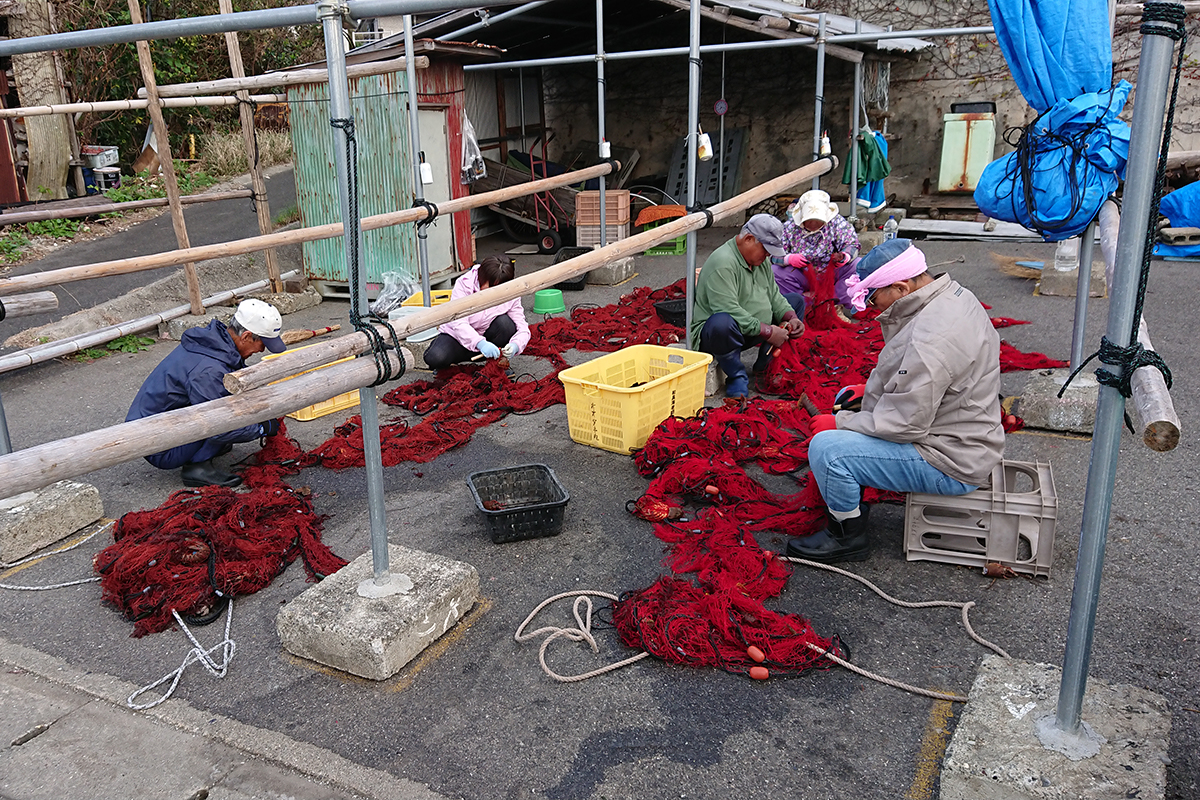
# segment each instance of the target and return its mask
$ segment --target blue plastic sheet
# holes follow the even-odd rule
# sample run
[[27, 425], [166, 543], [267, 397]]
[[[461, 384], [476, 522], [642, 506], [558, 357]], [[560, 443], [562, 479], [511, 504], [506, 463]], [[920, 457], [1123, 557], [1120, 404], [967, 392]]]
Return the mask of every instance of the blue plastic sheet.
[[[1200, 180], [1171, 192], [1162, 198], [1159, 208], [1160, 213], [1170, 221], [1172, 227], [1200, 227]], [[1159, 243], [1154, 247], [1154, 254], [1160, 256], [1191, 257], [1200, 256], [1200, 244], [1184, 245], [1168, 245]]]
[[1116, 116], [1124, 106], [1131, 87], [1125, 80], [1111, 88], [1111, 45], [1107, 0], [1058, 0], [1052, 3], [1035, 0], [989, 0], [996, 36], [1020, 91], [1040, 116], [1024, 133], [1017, 151], [987, 165], [977, 186], [974, 199], [983, 212], [998, 219], [1017, 223], [1040, 233], [1048, 242], [1068, 239], [1081, 233], [1122, 178], [1128, 153], [1129, 127]]
[[[1098, 212], [1106, 197], [1116, 189], [1124, 172], [1129, 146], [1129, 127], [1117, 117], [1133, 87], [1122, 80], [1110, 91], [1086, 94], [1058, 102], [1029, 127], [1018, 150], [986, 165], [977, 186], [974, 198], [981, 211], [991, 217], [1024, 225], [1040, 232], [1047, 241], [1057, 241], [1079, 235]], [[1022, 162], [1028, 163], [1028, 169], [1022, 169]]]

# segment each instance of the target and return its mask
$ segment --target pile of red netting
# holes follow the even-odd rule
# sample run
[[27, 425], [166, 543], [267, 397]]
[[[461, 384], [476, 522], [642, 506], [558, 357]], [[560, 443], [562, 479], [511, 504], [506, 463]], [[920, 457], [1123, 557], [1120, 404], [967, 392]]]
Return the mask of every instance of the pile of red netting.
[[[783, 586], [784, 565], [754, 546], [751, 532], [762, 530], [810, 531], [821, 517], [820, 496], [802, 480], [797, 496], [775, 497], [746, 475], [739, 465], [754, 460], [767, 471], [789, 474], [806, 464], [809, 413], [793, 399], [802, 396], [827, 410], [839, 386], [864, 381], [882, 344], [877, 325], [870, 319], [847, 321], [836, 312], [829, 284], [818, 289], [826, 299], [809, 311], [805, 336], [788, 344], [759, 384], [761, 389], [793, 400], [760, 399], [703, 412], [693, 420], [667, 420], [638, 456], [638, 469], [657, 478], [640, 503], [639, 515], [665, 521], [690, 499], [718, 505], [726, 515], [703, 513], [689, 523], [669, 522], [657, 534], [666, 541], [699, 536], [704, 552], [720, 552], [719, 567], [698, 569], [703, 587], [754, 586], [753, 593], [712, 603], [674, 581], [627, 596], [619, 608], [623, 637], [665, 658], [691, 661], [701, 639], [728, 669], [744, 666], [730, 647], [745, 655], [744, 640], [770, 644], [779, 664], [811, 663], [816, 652], [791, 640], [828, 647], [801, 618], [767, 612], [760, 602]], [[364, 465], [361, 419], [356, 416], [334, 429], [332, 438], [307, 453], [284, 433], [270, 439], [242, 474], [248, 491], [211, 488], [178, 492], [157, 509], [126, 514], [114, 529], [115, 542], [95, 559], [106, 599], [135, 621], [135, 636], [169, 627], [173, 609], [193, 618], [209, 618], [225, 597], [257, 591], [299, 555], [314, 578], [330, 573], [346, 563], [320, 543], [321, 517], [282, 479], [312, 464], [338, 469]], [[426, 462], [469, 441], [476, 430], [513, 414], [529, 414], [565, 401], [558, 372], [568, 365], [561, 353], [571, 349], [604, 353], [635, 344], [670, 344], [684, 338], [681, 329], [658, 318], [654, 303], [684, 297], [683, 280], [662, 289], [637, 288], [612, 306], [574, 306], [569, 319], [554, 317], [534, 325], [526, 354], [549, 359], [555, 370], [545, 378], [508, 374], [500, 362], [456, 367], [391, 390], [381, 400], [409, 411], [418, 421], [397, 418], [381, 425], [383, 465]], [[1014, 357], [1036, 358], [1031, 368], [1059, 362], [1013, 350]], [[708, 628], [683, 621], [698, 614]], [[690, 449], [697, 459], [677, 459]], [[645, 640], [658, 636], [661, 646]]]

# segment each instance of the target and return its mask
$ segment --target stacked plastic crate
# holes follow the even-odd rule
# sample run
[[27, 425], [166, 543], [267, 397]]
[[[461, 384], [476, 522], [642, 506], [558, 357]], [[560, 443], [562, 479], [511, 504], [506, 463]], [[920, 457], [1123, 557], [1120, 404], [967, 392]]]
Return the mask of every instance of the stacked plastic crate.
[[[575, 221], [577, 246], [590, 248], [601, 244], [600, 191], [581, 191], [576, 196], [576, 208]], [[628, 238], [630, 224], [630, 194], [629, 190], [609, 189], [605, 191], [605, 245]]]

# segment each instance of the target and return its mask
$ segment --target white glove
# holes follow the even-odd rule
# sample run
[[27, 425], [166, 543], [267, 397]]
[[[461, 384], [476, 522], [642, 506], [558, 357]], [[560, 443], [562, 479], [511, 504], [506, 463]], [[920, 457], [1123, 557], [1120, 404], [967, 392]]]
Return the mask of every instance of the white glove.
[[511, 358], [520, 352], [515, 344], [510, 342], [501, 348], [501, 353], [507, 358]]

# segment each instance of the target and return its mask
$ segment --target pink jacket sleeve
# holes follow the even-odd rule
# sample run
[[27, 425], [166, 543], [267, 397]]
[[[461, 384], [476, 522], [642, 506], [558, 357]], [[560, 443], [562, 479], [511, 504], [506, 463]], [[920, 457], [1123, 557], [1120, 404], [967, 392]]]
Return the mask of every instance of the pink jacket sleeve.
[[[477, 343], [483, 338], [482, 334], [474, 329], [469, 322], [469, 317], [464, 317], [446, 323], [439, 327], [440, 332], [449, 334], [467, 349], [477, 352]], [[478, 265], [459, 278], [455, 283], [452, 290], [451, 300], [456, 300], [474, 294], [479, 290], [478, 277]]]

